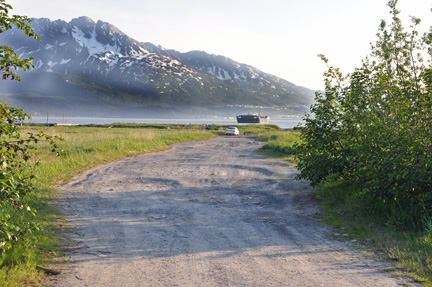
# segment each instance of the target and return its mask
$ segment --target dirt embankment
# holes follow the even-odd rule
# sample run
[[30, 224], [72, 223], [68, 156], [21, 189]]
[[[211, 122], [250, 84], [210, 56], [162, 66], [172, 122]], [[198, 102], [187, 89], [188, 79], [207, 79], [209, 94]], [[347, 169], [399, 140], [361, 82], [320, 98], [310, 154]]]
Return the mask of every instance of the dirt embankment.
[[353, 251], [345, 244], [325, 238], [326, 229], [317, 225], [312, 216], [317, 210], [310, 198], [310, 191], [306, 182], [292, 180], [297, 170], [280, 161], [264, 159], [254, 155], [255, 150], [262, 144], [250, 137], [220, 137], [204, 142], [178, 144], [171, 150], [161, 153], [138, 156], [101, 166], [75, 178], [62, 189], [62, 206], [76, 230], [71, 237], [78, 244], [69, 255], [72, 263], [54, 282], [56, 286], [335, 286], [397, 286], [404, 282], [383, 271], [387, 264], [368, 259]]

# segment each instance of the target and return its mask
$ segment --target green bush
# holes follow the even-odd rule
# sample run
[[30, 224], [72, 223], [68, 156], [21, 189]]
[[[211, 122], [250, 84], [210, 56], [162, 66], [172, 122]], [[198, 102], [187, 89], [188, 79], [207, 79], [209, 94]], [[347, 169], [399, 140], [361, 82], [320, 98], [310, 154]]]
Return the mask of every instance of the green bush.
[[[432, 214], [432, 111], [432, 67], [423, 61], [422, 55], [432, 56], [432, 32], [420, 37], [416, 29], [421, 20], [412, 17], [413, 24], [410, 32], [405, 31], [398, 16], [399, 12], [396, 8], [397, 1], [391, 1], [387, 4], [391, 7], [392, 22], [389, 26], [383, 20], [380, 26], [377, 41], [372, 47], [371, 55], [364, 60], [362, 66], [346, 77], [336, 68], [329, 66], [325, 76], [325, 92], [316, 94], [316, 102], [311, 109], [312, 115], [305, 116], [306, 124], [301, 130], [302, 143], [296, 145], [298, 165], [300, 171], [299, 178], [309, 179], [314, 186], [329, 180], [348, 182], [362, 191], [357, 195], [368, 199], [376, 211], [386, 214], [390, 222], [402, 229], [422, 230], [431, 222]], [[321, 55], [322, 60], [328, 65], [328, 60]]]
[[49, 136], [41, 132], [36, 134], [30, 133], [23, 139], [20, 129], [14, 124], [23, 122], [27, 115], [22, 112], [22, 110], [10, 107], [5, 104], [0, 103], [0, 207], [0, 256], [7, 250], [13, 247], [16, 242], [27, 233], [38, 229], [37, 225], [33, 220], [36, 210], [28, 204], [28, 198], [36, 189], [34, 184], [35, 174], [35, 168], [38, 163], [31, 160], [31, 152], [33, 145], [44, 139], [48, 141], [51, 150], [55, 153], [57, 147], [55, 141], [58, 137]]

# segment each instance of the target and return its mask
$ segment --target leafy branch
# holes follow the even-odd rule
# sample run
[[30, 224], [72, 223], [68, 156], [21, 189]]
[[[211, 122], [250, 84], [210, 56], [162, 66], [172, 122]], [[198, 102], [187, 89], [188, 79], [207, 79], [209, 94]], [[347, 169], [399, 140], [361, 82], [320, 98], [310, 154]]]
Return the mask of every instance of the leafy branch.
[[[52, 146], [52, 152], [60, 154], [56, 142], [62, 138], [47, 135], [41, 132], [37, 134], [30, 133], [23, 139], [18, 125], [24, 122], [29, 116], [20, 109], [9, 106], [5, 103], [0, 103], [0, 255], [7, 251], [24, 235], [39, 227], [32, 219], [37, 212], [28, 205], [28, 195], [37, 191], [34, 182], [35, 178], [34, 171], [39, 162], [32, 162], [31, 151], [37, 143], [43, 140]], [[18, 70], [26, 71], [33, 67], [32, 58], [20, 59], [10, 47], [1, 44], [0, 49], [0, 70], [2, 79], [21, 80], [17, 74]], [[4, 0], [0, 0], [0, 34], [14, 27], [24, 32], [28, 36], [40, 40], [30, 26], [30, 19], [25, 16], [9, 15], [9, 10], [13, 8]]]

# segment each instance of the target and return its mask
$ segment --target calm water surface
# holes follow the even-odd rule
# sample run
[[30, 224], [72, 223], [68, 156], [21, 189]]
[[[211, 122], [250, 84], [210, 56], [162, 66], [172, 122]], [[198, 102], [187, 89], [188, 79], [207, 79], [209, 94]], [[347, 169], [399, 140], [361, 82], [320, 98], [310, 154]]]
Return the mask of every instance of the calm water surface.
[[[242, 124], [238, 124], [235, 119], [150, 119], [128, 118], [98, 118], [76, 117], [49, 117], [47, 120], [47, 117], [33, 117], [33, 123], [43, 123], [72, 124], [102, 124], [125, 123], [136, 123], [159, 124], [208, 124], [237, 125], [244, 125]], [[299, 125], [304, 123], [300, 118], [297, 119], [276, 119], [274, 120], [270, 119], [270, 124], [274, 124], [279, 126], [281, 128], [292, 128]]]

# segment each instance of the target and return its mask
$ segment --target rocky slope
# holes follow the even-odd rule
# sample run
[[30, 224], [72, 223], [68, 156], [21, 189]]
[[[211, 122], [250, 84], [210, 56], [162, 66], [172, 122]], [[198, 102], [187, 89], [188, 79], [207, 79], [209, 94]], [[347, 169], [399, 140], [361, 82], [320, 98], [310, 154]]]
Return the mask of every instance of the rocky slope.
[[31, 25], [40, 37], [39, 42], [24, 35], [21, 31], [11, 30], [0, 35], [0, 42], [11, 47], [22, 57], [34, 56], [35, 68], [23, 75], [21, 83], [3, 81], [0, 87], [1, 97], [27, 109], [30, 104], [35, 110], [44, 108], [48, 110], [78, 114], [91, 114], [98, 110], [102, 113], [130, 112], [135, 113], [145, 111], [158, 113], [162, 110], [178, 111], [188, 109], [210, 109], [230, 105], [293, 106], [309, 105], [313, 96], [313, 91], [295, 85], [287, 81], [260, 71], [250, 66], [238, 63], [228, 58], [195, 51], [187, 53], [181, 53], [174, 50], [167, 50], [149, 43], [141, 43], [131, 38], [111, 24], [101, 21], [95, 22], [87, 17], [80, 17], [68, 23], [62, 20], [34, 19]]

